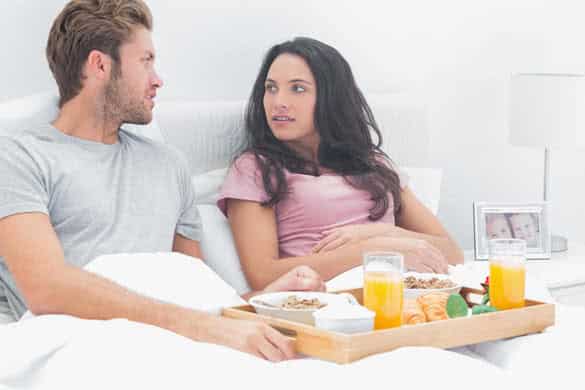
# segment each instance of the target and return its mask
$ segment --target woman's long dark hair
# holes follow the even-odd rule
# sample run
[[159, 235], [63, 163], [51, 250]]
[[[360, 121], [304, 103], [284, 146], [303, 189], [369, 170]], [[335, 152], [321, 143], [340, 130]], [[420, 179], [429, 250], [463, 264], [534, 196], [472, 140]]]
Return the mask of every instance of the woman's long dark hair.
[[[401, 208], [399, 177], [389, 163], [389, 157], [381, 150], [382, 136], [371, 110], [356, 84], [350, 66], [338, 51], [332, 47], [314, 39], [301, 37], [273, 46], [266, 55], [254, 85], [248, 104], [245, 118], [247, 138], [247, 145], [243, 153], [252, 153], [261, 172], [265, 190], [270, 198], [261, 205], [272, 207], [288, 194], [288, 188], [283, 170], [316, 176], [320, 174], [320, 167], [332, 170], [343, 176], [348, 183], [355, 188], [368, 191], [374, 204], [370, 211], [369, 220], [378, 220], [386, 214], [389, 206], [388, 191], [392, 194], [394, 202], [394, 214], [398, 216]], [[315, 79], [317, 95], [314, 118], [314, 124], [320, 136], [320, 143], [316, 162], [305, 159], [274, 136], [267, 122], [263, 101], [266, 78], [270, 67], [275, 59], [283, 53], [297, 55], [306, 61]], [[377, 134], [377, 143], [373, 142], [371, 131]]]

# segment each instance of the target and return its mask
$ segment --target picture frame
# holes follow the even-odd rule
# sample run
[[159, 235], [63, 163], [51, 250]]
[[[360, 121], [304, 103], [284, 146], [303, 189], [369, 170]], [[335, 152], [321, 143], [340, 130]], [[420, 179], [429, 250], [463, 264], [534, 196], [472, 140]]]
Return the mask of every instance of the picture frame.
[[504, 203], [474, 202], [474, 211], [473, 216], [475, 258], [479, 260], [488, 260], [488, 240], [492, 238], [518, 238], [525, 239], [527, 243], [526, 259], [549, 259], [551, 255], [551, 238], [547, 202], [515, 203]]

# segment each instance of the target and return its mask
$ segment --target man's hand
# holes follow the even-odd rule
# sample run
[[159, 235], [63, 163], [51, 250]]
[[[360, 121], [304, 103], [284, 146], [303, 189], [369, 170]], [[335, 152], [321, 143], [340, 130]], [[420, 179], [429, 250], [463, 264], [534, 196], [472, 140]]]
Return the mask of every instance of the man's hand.
[[296, 354], [293, 340], [283, 335], [268, 325], [260, 322], [229, 319], [230, 318], [221, 317], [221, 334], [226, 338], [219, 343], [227, 346], [259, 357], [273, 362], [277, 362], [290, 359], [295, 358]]
[[319, 274], [311, 268], [303, 265], [304, 266], [297, 266], [267, 286], [262, 292], [292, 291], [325, 291], [326, 287], [325, 284]]

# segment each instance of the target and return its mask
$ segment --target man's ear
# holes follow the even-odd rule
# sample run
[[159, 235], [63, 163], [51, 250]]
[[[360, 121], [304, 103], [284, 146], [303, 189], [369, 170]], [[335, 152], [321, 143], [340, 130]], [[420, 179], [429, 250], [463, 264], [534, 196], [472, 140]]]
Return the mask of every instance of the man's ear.
[[93, 78], [99, 80], [110, 80], [110, 75], [112, 70], [113, 62], [112, 58], [108, 55], [98, 50], [93, 50], [89, 53], [85, 68], [85, 76], [88, 78]]

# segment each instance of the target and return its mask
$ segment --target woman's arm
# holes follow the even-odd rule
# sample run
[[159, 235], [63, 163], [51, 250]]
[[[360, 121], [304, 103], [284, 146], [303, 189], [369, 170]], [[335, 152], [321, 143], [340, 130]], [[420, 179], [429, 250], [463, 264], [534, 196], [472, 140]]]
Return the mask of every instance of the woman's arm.
[[241, 264], [250, 285], [255, 290], [261, 290], [287, 272], [300, 265], [306, 265], [317, 271], [323, 280], [328, 280], [362, 263], [362, 255], [364, 251], [379, 250], [391, 250], [403, 253], [408, 268], [423, 272], [446, 272], [446, 262], [440, 252], [432, 245], [421, 239], [404, 237], [376, 237], [349, 243], [335, 249], [318, 253], [312, 253], [304, 256], [285, 258], [279, 258], [276, 218], [274, 209], [261, 206], [258, 202], [233, 199], [228, 199], [228, 216]]
[[261, 290], [282, 275], [297, 266], [308, 265], [320, 274], [323, 279], [327, 280], [361, 263], [361, 252], [359, 243], [325, 253], [305, 256], [279, 259], [279, 254], [276, 216], [273, 208], [265, 207], [256, 202], [234, 199], [228, 199], [228, 217], [241, 264], [250, 286], [255, 290]]

